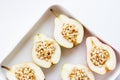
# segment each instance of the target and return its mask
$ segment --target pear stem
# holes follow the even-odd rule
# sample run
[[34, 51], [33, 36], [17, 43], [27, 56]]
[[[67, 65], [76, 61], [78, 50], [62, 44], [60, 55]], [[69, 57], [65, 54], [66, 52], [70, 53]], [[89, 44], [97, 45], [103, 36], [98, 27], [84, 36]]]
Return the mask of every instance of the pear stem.
[[58, 17], [57, 13], [53, 11], [55, 10], [51, 9], [49, 10], [55, 15], [53, 16]]
[[7, 67], [2, 65], [1, 67], [9, 71], [10, 71], [10, 68]]

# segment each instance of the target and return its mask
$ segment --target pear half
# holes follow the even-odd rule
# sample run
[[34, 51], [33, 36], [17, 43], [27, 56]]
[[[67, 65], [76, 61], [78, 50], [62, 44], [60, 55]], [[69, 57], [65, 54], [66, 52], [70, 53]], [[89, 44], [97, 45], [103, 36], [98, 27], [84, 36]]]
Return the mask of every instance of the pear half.
[[59, 62], [61, 55], [61, 49], [59, 45], [58, 45], [56, 41], [50, 38], [45, 35], [41, 34], [36, 34], [38, 35], [35, 35], [34, 39], [34, 43], [32, 53], [32, 57], [35, 63], [42, 67], [47, 68], [51, 67], [51, 65], [56, 64]]
[[53, 10], [52, 8], [51, 10], [55, 16], [56, 16], [54, 21], [55, 21], [54, 25], [55, 23], [54, 34], [55, 40], [62, 46], [66, 48], [71, 48], [81, 43], [83, 39], [84, 33], [83, 25], [78, 21], [74, 19], [68, 17], [62, 14], [60, 15], [56, 15], [56, 14]]
[[95, 72], [102, 75], [106, 73], [110, 70], [114, 70], [116, 66], [116, 56], [114, 51], [111, 47], [106, 44], [103, 43], [95, 37], [91, 37], [93, 36], [89, 37], [86, 39], [87, 54], [87, 63], [90, 69]]
[[39, 67], [33, 63], [23, 63], [21, 64], [14, 65], [10, 68], [6, 68], [8, 67], [2, 66], [2, 67], [7, 69], [8, 70], [6, 74], [8, 79], [9, 80], [45, 80], [45, 77], [41, 69], [39, 68], [41, 67]]
[[95, 78], [92, 72], [84, 65], [76, 64], [77, 65], [71, 64], [64, 64], [62, 68], [62, 80], [95, 80]]

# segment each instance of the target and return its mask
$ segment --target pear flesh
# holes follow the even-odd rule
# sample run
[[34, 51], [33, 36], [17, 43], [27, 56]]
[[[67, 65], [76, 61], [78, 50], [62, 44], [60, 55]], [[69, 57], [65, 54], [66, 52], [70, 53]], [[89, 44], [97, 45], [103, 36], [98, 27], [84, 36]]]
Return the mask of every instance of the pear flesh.
[[77, 64], [76, 65], [72, 64], [64, 64], [62, 68], [62, 72], [61, 77], [62, 75], [62, 80], [95, 80], [95, 78], [93, 74], [85, 65]]
[[[42, 67], [46, 68], [50, 68], [53, 64], [57, 64], [59, 62], [61, 54], [61, 49], [59, 45], [58, 45], [56, 41], [50, 38], [45, 35], [41, 34], [36, 34], [38, 35], [35, 35], [34, 39], [34, 43], [32, 53], [32, 57], [35, 63]], [[39, 43], [39, 42], [43, 43], [38, 46], [37, 43]], [[40, 57], [42, 58], [38, 58], [37, 53], [39, 56]], [[36, 52], [37, 47], [39, 47], [37, 51]]]
[[11, 69], [10, 67], [10, 70], [7, 71], [7, 76], [8, 80], [45, 80], [45, 77], [41, 69], [39, 68], [41, 67], [39, 67], [33, 63], [23, 63], [21, 64], [13, 65]]
[[90, 69], [95, 72], [102, 75], [106, 73], [111, 70], [114, 70], [116, 66], [116, 56], [114, 50], [109, 46], [101, 42], [100, 43], [100, 39], [99, 41], [96, 37], [88, 37], [86, 40], [87, 54], [87, 63]]
[[[60, 15], [55, 18], [55, 23], [54, 36], [57, 42], [62, 46], [66, 48], [71, 48], [81, 43], [83, 39], [84, 33], [83, 25], [79, 22], [78, 21], [68, 17], [64, 15]], [[63, 26], [66, 25], [67, 25], [68, 29], [67, 27], [65, 32], [64, 30], [64, 34], [67, 36], [63, 36], [62, 32], [63, 30]], [[74, 41], [69, 41], [72, 39]]]

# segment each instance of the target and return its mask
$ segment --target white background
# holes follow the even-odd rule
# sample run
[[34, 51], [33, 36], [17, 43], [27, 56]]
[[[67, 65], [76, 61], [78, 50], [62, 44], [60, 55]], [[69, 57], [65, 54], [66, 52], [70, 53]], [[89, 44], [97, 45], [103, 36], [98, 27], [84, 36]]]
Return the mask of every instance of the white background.
[[[50, 5], [54, 4], [58, 4], [64, 7], [70, 11], [76, 17], [88, 28], [96, 34], [101, 38], [118, 50], [120, 53], [120, 37], [119, 33], [120, 27], [120, 0], [78, 0], [80, 1], [76, 0], [0, 0], [0, 59], [1, 59], [10, 51], [11, 51], [28, 30], [34, 25], [43, 13]], [[120, 80], [120, 78], [119, 76], [117, 80]]]

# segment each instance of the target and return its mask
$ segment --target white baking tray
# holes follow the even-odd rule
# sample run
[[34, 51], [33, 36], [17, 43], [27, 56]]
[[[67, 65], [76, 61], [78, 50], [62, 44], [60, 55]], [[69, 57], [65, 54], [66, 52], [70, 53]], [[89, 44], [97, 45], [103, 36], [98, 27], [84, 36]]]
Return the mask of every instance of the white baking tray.
[[[47, 9], [43, 15], [39, 20], [32, 28], [23, 38], [19, 43], [6, 57], [2, 62], [1, 65], [4, 65], [10, 67], [15, 64], [17, 64], [27, 62], [33, 62], [31, 55], [33, 44], [33, 38], [35, 34], [41, 33], [45, 34], [54, 39], [53, 35], [54, 25], [54, 20], [55, 16], [51, 13], [49, 9], [51, 8], [56, 12], [59, 14], [64, 14], [70, 17], [75, 18], [73, 14], [72, 16], [66, 9], [62, 7], [57, 5], [53, 5]], [[85, 45], [86, 37], [93, 35], [98, 37], [98, 36], [94, 34], [84, 26], [85, 32], [85, 34], [83, 42], [79, 45], [78, 46], [71, 49], [67, 49], [62, 47], [62, 55], [59, 63], [55, 65], [48, 69], [46, 69], [42, 68], [43, 71], [45, 75], [46, 79], [47, 80], [61, 80], [61, 71], [62, 65], [66, 63], [79, 64], [85, 64], [87, 67], [86, 62], [86, 47]], [[111, 71], [105, 75], [103, 75], [101, 76], [95, 73], [94, 72], [96, 80], [115, 80], [115, 79], [119, 73], [120, 65], [120, 54], [115, 50], [116, 51], [117, 61], [117, 66], [115, 70], [113, 71]], [[2, 69], [0, 76], [1, 80], [5, 80], [4, 79], [6, 71]], [[102, 41], [104, 42], [103, 39]]]

